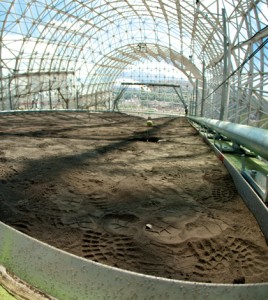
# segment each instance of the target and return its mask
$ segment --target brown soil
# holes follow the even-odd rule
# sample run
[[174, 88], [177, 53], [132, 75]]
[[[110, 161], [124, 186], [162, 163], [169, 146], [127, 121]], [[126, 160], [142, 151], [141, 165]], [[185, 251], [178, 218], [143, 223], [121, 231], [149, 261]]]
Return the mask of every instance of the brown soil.
[[54, 246], [82, 257], [117, 267], [142, 273], [170, 278], [203, 282], [233, 283], [239, 281], [248, 283], [268, 281], [268, 255], [267, 246], [255, 220], [240, 198], [230, 177], [222, 164], [184, 117], [154, 119], [154, 127], [147, 127], [145, 119], [112, 113], [97, 114], [53, 112], [28, 114], [2, 115], [0, 119], [0, 220], [27, 234]]

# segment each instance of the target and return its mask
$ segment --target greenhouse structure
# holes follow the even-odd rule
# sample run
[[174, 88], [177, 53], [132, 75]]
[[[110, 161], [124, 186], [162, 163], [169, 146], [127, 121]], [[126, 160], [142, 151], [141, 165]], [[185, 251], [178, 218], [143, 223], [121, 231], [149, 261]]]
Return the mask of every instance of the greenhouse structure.
[[[268, 240], [268, 0], [1, 0], [0, 6], [0, 299], [122, 299], [266, 299], [268, 292], [268, 249], [263, 242]], [[241, 208], [235, 202], [240, 196], [250, 212], [249, 218], [243, 207], [239, 218], [232, 215]], [[131, 255], [120, 248], [123, 244], [140, 254]], [[260, 228], [264, 240], [255, 244], [254, 238]], [[216, 202], [221, 204], [226, 214], [216, 213]], [[180, 218], [170, 209], [171, 201], [180, 213]], [[212, 149], [217, 162], [205, 156]], [[252, 216], [257, 225], [245, 225]], [[225, 166], [232, 181], [226, 181]], [[173, 203], [177, 197], [181, 207]], [[224, 236], [223, 242], [219, 242], [218, 236]], [[235, 226], [239, 227], [239, 233], [235, 233]], [[195, 263], [190, 267], [190, 257]], [[186, 140], [190, 135], [194, 140]]]

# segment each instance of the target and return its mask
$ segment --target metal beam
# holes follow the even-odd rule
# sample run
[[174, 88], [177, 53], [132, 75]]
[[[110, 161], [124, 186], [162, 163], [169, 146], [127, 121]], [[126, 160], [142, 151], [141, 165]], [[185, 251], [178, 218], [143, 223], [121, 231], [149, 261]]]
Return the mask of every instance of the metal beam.
[[136, 83], [126, 82], [122, 82], [121, 85], [135, 85], [150, 86], [154, 86], [169, 87], [176, 87], [180, 88], [180, 85], [171, 84], [157, 83], [147, 83], [139, 82], [141, 83], [135, 82]]
[[232, 47], [232, 50], [234, 50], [238, 48], [240, 48], [249, 44], [255, 43], [256, 42], [262, 39], [262, 38], [266, 38], [268, 35], [268, 25], [267, 25], [259, 31], [253, 36], [247, 40], [239, 43]]
[[179, 92], [175, 89], [177, 88], [173, 87], [174, 90], [177, 95], [181, 101], [184, 107], [185, 110], [187, 107], [187, 106], [184, 100], [182, 93], [181, 94], [180, 96]]
[[66, 105], [67, 110], [68, 109], [69, 101], [69, 99], [65, 99], [65, 98], [61, 92], [59, 87], [57, 90], [59, 94], [62, 98], [64, 101]]
[[16, 73], [9, 75], [6, 77], [0, 77], [0, 80], [8, 79], [9, 77], [10, 76], [13, 80], [14, 78], [27, 77], [40, 76], [49, 75], [47, 76], [54, 75], [75, 75], [75, 72], [71, 71], [50, 71], [52, 72], [49, 71], [45, 72], [38, 72], [30, 73], [32, 72], [24, 73]]
[[202, 125], [211, 129], [229, 138], [234, 142], [239, 145], [243, 146], [254, 152], [268, 161], [268, 130], [263, 129], [250, 126], [233, 123], [225, 121], [196, 117], [187, 117], [191, 120]]
[[120, 90], [120, 91], [119, 93], [116, 97], [113, 104], [113, 110], [112, 108], [113, 112], [116, 108], [119, 112], [119, 109], [118, 104], [120, 99], [121, 99], [128, 87], [128, 85], [124, 87]]

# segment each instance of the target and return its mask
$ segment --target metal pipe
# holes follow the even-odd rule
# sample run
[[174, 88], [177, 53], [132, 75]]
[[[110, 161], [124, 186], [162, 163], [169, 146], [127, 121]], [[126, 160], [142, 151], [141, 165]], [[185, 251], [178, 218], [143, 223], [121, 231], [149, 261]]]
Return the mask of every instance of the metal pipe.
[[268, 130], [245, 125], [238, 124], [225, 121], [215, 120], [217, 119], [212, 119], [197, 117], [187, 117], [193, 121], [209, 128], [229, 138], [234, 142], [245, 147], [254, 152], [268, 161]]

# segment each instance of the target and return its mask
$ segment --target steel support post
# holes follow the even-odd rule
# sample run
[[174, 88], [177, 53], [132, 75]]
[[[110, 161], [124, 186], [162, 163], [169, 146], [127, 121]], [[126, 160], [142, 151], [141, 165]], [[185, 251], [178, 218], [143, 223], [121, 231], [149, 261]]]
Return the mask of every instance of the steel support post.
[[97, 105], [98, 101], [97, 103], [98, 97], [96, 92], [94, 96], [95, 100], [95, 111], [97, 111], [97, 109], [98, 103]]
[[[260, 76], [260, 99], [264, 99], [264, 85], [265, 79], [264, 81], [265, 64], [263, 63], [261, 63], [260, 68], [261, 69]], [[262, 111], [261, 113], [262, 108], [262, 104], [263, 103], [259, 102], [259, 109], [257, 111], [257, 122], [258, 120], [257, 126], [260, 127], [260, 122], [262, 115]], [[265, 50], [262, 48], [260, 51], [260, 61], [263, 62], [264, 62], [265, 57], [264, 52]], [[261, 39], [261, 42], [263, 42], [263, 39]]]
[[185, 102], [183, 97], [182, 92], [180, 93], [177, 91], [175, 87], [173, 87], [174, 90], [177, 95], [182, 103], [185, 109], [187, 107], [186, 102]]
[[194, 103], [195, 95], [195, 91], [193, 88], [192, 95], [190, 102], [190, 106], [189, 113], [190, 115], [194, 115], [194, 107], [195, 101]]
[[79, 92], [77, 88], [76, 90], [76, 109], [78, 109], [79, 105]]
[[[248, 83], [248, 96], [247, 94], [248, 101], [247, 110], [248, 108], [247, 123], [249, 126], [250, 124], [250, 122], [252, 110], [252, 100], [253, 88], [254, 72], [253, 59], [251, 59], [249, 63]], [[251, 44], [249, 45], [250, 51], [251, 54], [253, 51], [253, 44]]]
[[219, 119], [222, 120], [227, 120], [228, 113], [229, 95], [229, 81], [225, 82], [228, 77], [229, 63], [228, 61], [229, 51], [227, 31], [226, 17], [226, 13], [225, 9], [222, 9], [223, 27], [223, 47], [224, 51], [223, 62], [223, 80], [224, 84], [222, 85], [221, 106], [220, 111], [220, 115]]
[[206, 83], [205, 68], [205, 61], [203, 61], [202, 76], [202, 81], [203, 79], [202, 86], [202, 92], [201, 107], [201, 117], [205, 116], [204, 115], [204, 104], [205, 100], [206, 88]]
[[52, 110], [52, 103], [51, 90], [51, 80], [49, 80], [49, 100], [50, 110]]
[[[3, 111], [5, 107], [4, 106], [4, 99], [3, 84], [3, 77], [2, 66], [0, 66], [0, 76], [1, 80], [0, 85], [1, 101], [2, 103], [1, 107], [2, 105], [2, 109]], [[0, 53], [0, 62], [1, 60], [1, 51]]]
[[194, 115], [197, 116], [197, 112], [198, 98], [198, 88], [199, 82], [197, 78], [196, 80], [196, 91], [195, 104], [194, 109], [195, 107]]
[[12, 104], [11, 89], [11, 81], [12, 79], [10, 74], [8, 77], [8, 86], [9, 98], [10, 110], [14, 109], [13, 108]]

